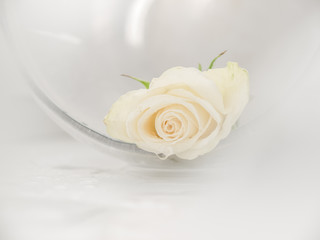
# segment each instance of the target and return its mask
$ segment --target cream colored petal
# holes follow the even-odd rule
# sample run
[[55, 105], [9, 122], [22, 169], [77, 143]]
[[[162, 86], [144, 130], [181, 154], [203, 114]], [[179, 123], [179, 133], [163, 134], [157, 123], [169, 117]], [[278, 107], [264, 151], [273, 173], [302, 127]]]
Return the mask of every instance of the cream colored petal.
[[225, 138], [229, 134], [231, 130], [233, 125], [235, 124], [249, 100], [249, 81], [248, 72], [244, 69], [239, 67], [237, 63], [229, 62], [225, 68], [221, 68], [209, 70], [203, 73], [205, 76], [215, 82], [223, 96], [223, 100], [225, 109], [225, 118], [224, 123], [222, 127], [221, 138]]
[[150, 137], [143, 140], [152, 140], [153, 134], [149, 136], [146, 134], [140, 134], [146, 132], [151, 132], [145, 129], [149, 125], [145, 123], [149, 119], [160, 110], [164, 108], [169, 107], [173, 105], [180, 105], [184, 107], [193, 114], [195, 120], [199, 123], [200, 121], [198, 117], [197, 111], [192, 104], [189, 103], [182, 98], [177, 97], [165, 94], [155, 94], [146, 98], [142, 102], [141, 100], [139, 104], [134, 110], [133, 108], [131, 112], [128, 116], [127, 121], [127, 128], [129, 137], [139, 140], [143, 137]]
[[[192, 135], [192, 137], [176, 143], [175, 144], [165, 143], [163, 141], [153, 144], [144, 137], [144, 141], [138, 143], [138, 146], [148, 151], [159, 153], [163, 153], [166, 157], [170, 155], [175, 154], [184, 159], [191, 159], [208, 152], [215, 147], [217, 140], [216, 138], [220, 131], [223, 118], [214, 108], [211, 104], [204, 100], [195, 96], [191, 93], [183, 89], [173, 89], [167, 92], [168, 95], [154, 97], [161, 107], [165, 102], [169, 106], [180, 102], [183, 101], [183, 105], [190, 109], [189, 113], [196, 117], [199, 127], [196, 133]], [[144, 114], [147, 114], [140, 119], [147, 117], [148, 119], [155, 110], [151, 108]], [[147, 105], [156, 107], [153, 100], [148, 99]], [[141, 127], [146, 124], [140, 124]], [[213, 127], [209, 127], [213, 124]]]
[[[211, 151], [217, 145], [221, 138], [219, 137], [221, 128], [223, 124], [224, 117], [218, 112], [206, 101], [195, 96], [189, 92], [182, 89], [175, 89], [168, 92], [169, 93], [176, 96], [182, 97], [186, 99], [186, 101], [192, 101], [193, 104], [198, 111], [198, 115], [206, 122], [206, 126], [201, 129], [199, 129], [197, 141], [190, 147], [184, 150], [185, 151], [176, 152], [176, 154], [179, 158], [190, 160]], [[209, 116], [209, 119], [204, 117], [205, 115]]]
[[[189, 138], [194, 135], [195, 135], [198, 130], [198, 124], [195, 123], [196, 121], [190, 111], [184, 107], [180, 105], [175, 104], [167, 107], [158, 112], [155, 121], [155, 127], [158, 134], [164, 140], [173, 144], [183, 140], [188, 137]], [[165, 124], [166, 122], [168, 123], [172, 122], [172, 128], [170, 134]]]
[[[188, 120], [192, 121], [199, 127], [202, 123], [199, 118], [199, 115], [197, 110], [193, 104], [189, 103], [182, 98], [174, 96], [164, 94], [162, 95], [156, 95], [148, 98], [141, 102], [138, 106], [135, 111], [131, 112], [128, 117], [127, 124], [127, 128], [128, 136], [132, 139], [134, 139], [136, 144], [141, 148], [147, 151], [153, 152], [159, 154], [161, 153], [167, 156], [174, 154], [177, 151], [183, 151], [190, 147], [197, 139], [190, 140], [186, 143], [178, 144], [173, 144], [165, 141], [154, 134], [156, 133], [154, 124], [155, 120], [154, 115], [156, 113], [161, 109], [175, 105], [180, 105], [184, 107], [188, 111], [185, 111], [186, 114], [193, 115]], [[148, 125], [152, 125], [150, 129]], [[182, 110], [179, 107], [178, 110]]]
[[215, 121], [219, 123], [221, 121], [222, 117], [220, 113], [206, 100], [196, 96], [189, 91], [186, 90], [182, 88], [178, 88], [180, 89], [172, 89], [168, 91], [168, 94], [181, 98], [182, 98], [187, 102], [189, 102], [197, 106], [195, 107], [198, 111], [198, 115], [202, 123], [202, 126], [206, 124], [208, 120], [208, 114], [212, 116], [215, 120]]
[[227, 67], [223, 68], [211, 69], [207, 71], [203, 72], [203, 73], [208, 79], [213, 80], [218, 87], [223, 97], [223, 101], [225, 109], [225, 114], [232, 113], [238, 116], [238, 112], [241, 112], [248, 101], [249, 97], [249, 79], [247, 70], [239, 67], [237, 63], [232, 62], [228, 62]]
[[221, 139], [220, 134], [221, 128], [224, 123], [224, 116], [219, 113], [210, 103], [202, 99], [183, 89], [175, 89], [168, 91], [168, 95], [169, 94], [183, 98], [187, 101], [191, 101], [192, 103], [198, 111], [198, 114], [203, 121], [205, 122], [206, 126], [203, 126], [202, 129], [199, 129], [199, 134], [196, 142], [193, 143], [192, 147], [187, 148], [182, 151], [176, 151], [177, 156], [183, 159], [189, 160], [194, 159], [199, 156], [209, 152], [214, 149]]
[[121, 96], [112, 106], [105, 118], [104, 122], [107, 128], [107, 132], [110, 137], [121, 140], [127, 142], [133, 142], [131, 138], [128, 136], [126, 128], [126, 123], [128, 116], [137, 106], [144, 98], [145, 100], [147, 89], [138, 89], [140, 90], [131, 91]]
[[219, 132], [221, 128], [220, 126], [215, 127], [215, 131], [205, 138], [198, 141], [194, 144], [192, 148], [185, 150], [187, 151], [180, 152], [176, 154], [179, 158], [183, 159], [190, 160], [194, 159], [211, 151], [215, 148], [222, 138], [220, 136]]
[[166, 71], [158, 78], [153, 79], [150, 85], [150, 89], [158, 88], [161, 87], [165, 87], [169, 89], [173, 89], [180, 85], [183, 86], [187, 86], [189, 91], [191, 91], [199, 97], [206, 100], [212, 104], [218, 111], [223, 112], [224, 110], [223, 99], [221, 94], [219, 90], [214, 81], [210, 81], [202, 72], [195, 68], [174, 67]]

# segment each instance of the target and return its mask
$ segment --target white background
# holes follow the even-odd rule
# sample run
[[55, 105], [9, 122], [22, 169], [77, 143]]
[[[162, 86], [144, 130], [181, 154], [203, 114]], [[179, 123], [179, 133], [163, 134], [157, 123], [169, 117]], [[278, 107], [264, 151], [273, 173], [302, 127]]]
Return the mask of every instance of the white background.
[[[162, 181], [163, 176], [141, 176], [137, 178], [132, 171], [126, 176], [121, 163], [73, 140], [61, 130], [37, 107], [28, 90], [1, 35], [0, 40], [0, 161], [0, 239], [7, 240], [79, 240], [188, 239], [286, 239], [316, 240], [320, 238], [319, 230], [320, 154], [319, 146], [320, 124], [320, 87], [319, 70], [310, 75], [305, 72], [305, 77], [286, 93], [274, 119], [272, 115], [264, 124], [268, 124], [268, 133], [263, 131], [263, 125], [254, 124], [252, 134], [264, 134], [269, 137], [260, 148], [265, 150], [261, 156], [257, 150], [255, 163], [244, 163], [248, 168], [256, 170], [256, 176], [252, 173], [251, 180], [244, 186], [233, 179], [226, 183], [214, 187], [217, 197], [210, 200], [213, 208], [201, 206], [211, 206], [206, 198], [190, 198], [188, 193], [193, 191], [186, 185], [178, 181], [181, 192], [169, 194], [150, 193], [151, 188], [166, 189], [170, 181]], [[238, 172], [225, 166], [216, 170], [217, 176], [241, 176], [243, 166], [238, 163]], [[310, 63], [311, 69], [320, 68], [316, 64]], [[128, 179], [135, 181], [127, 188]], [[314, 63], [319, 62], [319, 56], [315, 56]]]

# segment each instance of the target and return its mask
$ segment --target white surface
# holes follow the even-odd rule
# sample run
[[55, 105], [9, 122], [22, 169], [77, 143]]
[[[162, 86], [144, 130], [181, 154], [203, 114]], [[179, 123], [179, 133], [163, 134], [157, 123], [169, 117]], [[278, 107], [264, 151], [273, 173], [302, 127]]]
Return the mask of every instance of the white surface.
[[235, 147], [232, 153], [221, 156], [210, 171], [197, 173], [164, 172], [132, 168], [73, 140], [56, 127], [38, 108], [30, 97], [7, 49], [0, 37], [0, 106], [1, 110], [0, 141], [0, 239], [7, 240], [121, 240], [226, 239], [267, 239], [314, 240], [319, 239], [320, 157], [319, 145], [320, 139], [320, 93], [319, 54], [314, 57], [308, 69], [290, 89], [286, 89], [280, 102], [261, 119], [247, 126], [247, 136], [239, 136], [236, 131], [230, 138], [231, 142], [246, 139], [250, 143], [239, 148]]

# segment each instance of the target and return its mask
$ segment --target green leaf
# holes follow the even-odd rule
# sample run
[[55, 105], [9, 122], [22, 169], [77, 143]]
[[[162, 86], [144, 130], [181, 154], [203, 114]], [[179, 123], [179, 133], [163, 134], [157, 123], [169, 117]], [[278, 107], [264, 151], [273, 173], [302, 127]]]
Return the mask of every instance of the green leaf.
[[215, 58], [214, 58], [210, 64], [208, 69], [212, 69], [214, 64], [216, 60], [227, 52], [227, 50], [226, 50], [221, 53]]
[[121, 76], [127, 77], [137, 81], [144, 85], [146, 89], [149, 89], [150, 82], [144, 81], [134, 77], [130, 76], [131, 75], [122, 74]]
[[202, 67], [200, 63], [198, 64], [198, 68], [201, 72], [202, 71]]

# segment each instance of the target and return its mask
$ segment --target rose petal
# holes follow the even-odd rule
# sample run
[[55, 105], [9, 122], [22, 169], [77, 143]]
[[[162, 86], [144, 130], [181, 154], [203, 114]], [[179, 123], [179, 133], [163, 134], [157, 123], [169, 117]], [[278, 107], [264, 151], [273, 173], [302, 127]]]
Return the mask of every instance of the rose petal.
[[223, 100], [224, 104], [226, 117], [223, 125], [221, 134], [221, 138], [225, 138], [229, 134], [231, 130], [233, 125], [235, 124], [249, 100], [249, 81], [248, 74], [247, 70], [239, 67], [237, 63], [232, 62], [228, 62], [227, 67], [223, 68], [213, 69], [204, 72], [204, 75], [215, 82], [221, 92], [223, 96]]
[[176, 67], [170, 69], [166, 71], [158, 78], [153, 79], [150, 85], [150, 89], [156, 88], [163, 87], [174, 89], [173, 85], [177, 85], [181, 84], [187, 86], [195, 92], [200, 97], [207, 100], [209, 102], [220, 112], [224, 111], [223, 99], [221, 94], [218, 88], [214, 82], [204, 76], [202, 72], [195, 68], [190, 68]]
[[127, 130], [129, 137], [135, 139], [135, 143], [141, 148], [147, 151], [158, 153], [156, 154], [162, 153], [167, 156], [172, 154], [178, 151], [182, 151], [187, 148], [191, 146], [196, 139], [188, 141], [188, 143], [178, 144], [167, 143], [157, 136], [152, 134], [149, 128], [150, 124], [154, 124], [155, 118], [154, 114], [163, 108], [174, 105], [179, 104], [187, 109], [186, 114], [190, 114], [187, 120], [191, 121], [199, 127], [199, 124], [202, 124], [199, 118], [197, 109], [195, 109], [193, 105], [183, 100], [184, 99], [169, 95], [164, 94], [162, 95], [157, 95], [149, 98], [139, 104], [138, 108], [129, 115], [127, 121]]
[[128, 136], [126, 127], [126, 123], [128, 116], [137, 106], [141, 101], [147, 97], [147, 89], [140, 89], [138, 90], [131, 91], [121, 96], [112, 106], [104, 120], [104, 122], [107, 128], [107, 132], [111, 137], [127, 142], [134, 142], [134, 139]]
[[[176, 104], [174, 105], [170, 105], [170, 106], [163, 109], [158, 112], [155, 123], [155, 127], [158, 134], [161, 138], [168, 142], [170, 142], [173, 144], [186, 138], [190, 133], [190, 125], [188, 119], [190, 116], [186, 113], [190, 113], [186, 108]], [[166, 132], [164, 128], [164, 122], [172, 122], [172, 132], [168, 133], [168, 131]]]

